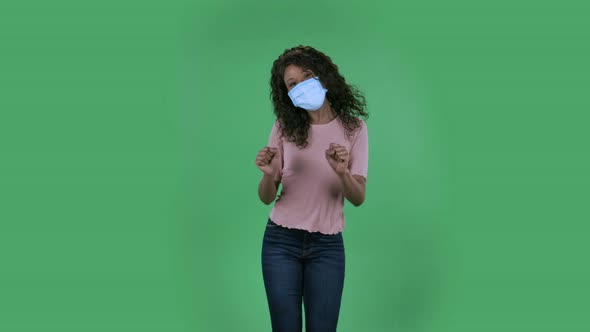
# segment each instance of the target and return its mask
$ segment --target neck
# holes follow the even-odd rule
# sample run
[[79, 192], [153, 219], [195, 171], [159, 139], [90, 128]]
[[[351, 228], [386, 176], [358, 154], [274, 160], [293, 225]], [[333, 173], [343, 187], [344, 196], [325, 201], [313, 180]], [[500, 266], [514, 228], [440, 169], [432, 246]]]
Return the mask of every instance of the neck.
[[313, 124], [322, 124], [330, 122], [336, 115], [336, 114], [331, 108], [329, 103], [326, 98], [324, 103], [321, 107], [321, 108], [315, 111], [309, 111], [308, 113], [310, 121]]

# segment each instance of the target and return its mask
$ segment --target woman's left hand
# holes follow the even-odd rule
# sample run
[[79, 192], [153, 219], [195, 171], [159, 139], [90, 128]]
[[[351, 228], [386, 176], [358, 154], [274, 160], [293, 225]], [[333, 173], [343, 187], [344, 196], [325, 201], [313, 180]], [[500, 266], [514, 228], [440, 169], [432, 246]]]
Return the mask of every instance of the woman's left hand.
[[345, 146], [334, 143], [330, 143], [329, 148], [325, 152], [325, 156], [333, 170], [340, 176], [348, 171], [348, 167], [350, 156]]

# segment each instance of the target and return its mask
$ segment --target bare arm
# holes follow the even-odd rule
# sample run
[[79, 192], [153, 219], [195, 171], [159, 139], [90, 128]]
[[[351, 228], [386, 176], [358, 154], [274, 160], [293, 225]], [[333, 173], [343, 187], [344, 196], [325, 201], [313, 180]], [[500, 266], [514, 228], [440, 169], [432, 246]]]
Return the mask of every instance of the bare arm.
[[260, 182], [258, 189], [259, 198], [264, 204], [269, 205], [275, 200], [278, 188], [280, 181], [275, 181], [271, 175], [264, 174]]
[[264, 204], [268, 205], [275, 200], [280, 181], [273, 181], [280, 173], [281, 162], [280, 155], [274, 156], [280, 151], [276, 148], [271, 148], [267, 146], [258, 152], [255, 163], [259, 169], [263, 172], [263, 176], [259, 184], [258, 191], [259, 198]]
[[363, 176], [359, 175], [352, 175], [348, 170], [339, 175], [344, 193], [347, 200], [351, 202], [354, 206], [358, 207], [364, 202], [365, 198], [365, 188], [366, 180]]

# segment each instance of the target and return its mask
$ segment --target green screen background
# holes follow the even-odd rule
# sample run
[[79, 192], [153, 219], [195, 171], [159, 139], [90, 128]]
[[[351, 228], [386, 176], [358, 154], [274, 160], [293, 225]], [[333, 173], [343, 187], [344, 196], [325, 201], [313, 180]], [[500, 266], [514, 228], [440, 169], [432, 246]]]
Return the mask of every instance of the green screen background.
[[366, 200], [358, 209], [347, 202], [345, 240], [347, 267], [338, 331], [535, 331], [586, 331], [590, 328], [588, 259], [590, 160], [588, 155], [590, 26], [588, 4], [583, 1], [375, 1], [92, 1], [1, 1], [0, 5], [0, 331], [271, 331], [260, 263], [262, 237], [270, 208], [259, 201], [256, 190], [262, 173], [253, 165], [257, 151], [266, 145], [273, 121], [268, 82], [272, 62], [284, 49], [300, 44], [311, 45], [330, 55], [346, 79], [364, 92], [368, 99], [370, 156]]

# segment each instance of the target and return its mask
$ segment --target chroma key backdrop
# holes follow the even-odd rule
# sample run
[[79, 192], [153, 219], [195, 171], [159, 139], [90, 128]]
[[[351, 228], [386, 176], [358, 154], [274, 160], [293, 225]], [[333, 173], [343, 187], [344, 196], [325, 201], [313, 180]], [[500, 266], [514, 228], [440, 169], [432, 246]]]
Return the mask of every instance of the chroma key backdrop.
[[346, 272], [338, 332], [559, 332], [590, 331], [589, 201], [590, 197], [590, 98], [590, 6], [587, 1], [408, 1], [264, 0], [74, 1], [70, 0], [34, 1], [3, 0], [0, 11], [0, 332], [253, 332], [272, 331], [260, 260], [263, 233], [271, 207], [259, 201], [257, 190], [262, 174], [253, 163], [258, 151], [266, 145], [274, 119], [269, 93], [271, 63], [286, 49], [301, 44], [315, 47], [330, 56], [348, 82], [366, 93], [368, 114], [369, 162], [365, 202], [358, 208], [346, 201], [343, 238], [346, 251]]

